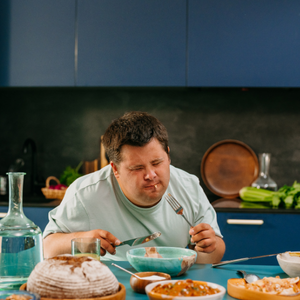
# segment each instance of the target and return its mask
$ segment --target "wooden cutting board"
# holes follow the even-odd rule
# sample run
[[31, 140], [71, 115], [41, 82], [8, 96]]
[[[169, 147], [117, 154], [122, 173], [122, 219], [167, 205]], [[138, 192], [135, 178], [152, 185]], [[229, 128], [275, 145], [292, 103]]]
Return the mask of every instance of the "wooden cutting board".
[[249, 146], [242, 142], [237, 140], [228, 139], [216, 143], [209, 148], [204, 155], [201, 164], [201, 176], [207, 188], [215, 194], [221, 197], [231, 199], [239, 197], [239, 190], [246, 186], [251, 186], [252, 182], [257, 179], [259, 172], [259, 163], [256, 154]]

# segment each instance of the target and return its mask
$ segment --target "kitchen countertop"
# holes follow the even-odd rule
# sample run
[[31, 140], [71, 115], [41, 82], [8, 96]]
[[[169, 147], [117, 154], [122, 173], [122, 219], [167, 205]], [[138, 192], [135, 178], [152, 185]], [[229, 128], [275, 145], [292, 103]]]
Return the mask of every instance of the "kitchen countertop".
[[300, 214], [300, 209], [287, 209], [281, 208], [277, 209], [255, 208], [240, 208], [242, 201], [240, 198], [226, 199], [228, 198], [221, 198], [211, 202], [212, 205], [216, 211], [217, 212], [221, 212], [242, 213], [263, 213], [274, 214], [278, 213], [283, 214]]
[[[274, 214], [278, 213], [285, 214], [300, 214], [300, 209], [266, 209], [248, 208], [246, 209], [242, 208], [238, 208], [238, 201], [232, 201], [232, 204], [227, 204], [231, 202], [225, 201], [227, 202], [221, 202], [225, 204], [223, 205], [220, 203], [216, 206], [213, 205], [216, 212], [221, 212], [244, 213], [270, 213]], [[23, 198], [23, 207], [54, 207], [58, 206], [61, 202], [61, 200], [47, 199], [43, 196], [28, 196], [24, 195]], [[8, 195], [0, 195], [0, 206], [8, 206]], [[215, 200], [212, 204], [216, 202]]]
[[300, 214], [300, 209], [270, 209], [248, 208], [226, 208], [216, 207], [214, 208], [217, 213], [220, 212], [242, 213], [258, 213], [277, 214]]

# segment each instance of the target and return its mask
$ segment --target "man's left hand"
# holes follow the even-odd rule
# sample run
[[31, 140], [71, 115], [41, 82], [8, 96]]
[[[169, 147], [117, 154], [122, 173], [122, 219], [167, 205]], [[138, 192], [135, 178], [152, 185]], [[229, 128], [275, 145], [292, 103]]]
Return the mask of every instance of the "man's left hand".
[[196, 244], [195, 245], [195, 250], [198, 252], [211, 253], [215, 250], [217, 245], [216, 236], [214, 231], [210, 225], [205, 223], [201, 223], [190, 229], [189, 233], [191, 236], [191, 242]]

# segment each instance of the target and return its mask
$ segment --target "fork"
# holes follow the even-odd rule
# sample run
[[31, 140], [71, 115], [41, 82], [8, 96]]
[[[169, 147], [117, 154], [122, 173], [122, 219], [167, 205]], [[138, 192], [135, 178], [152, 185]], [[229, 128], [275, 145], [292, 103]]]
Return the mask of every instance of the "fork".
[[177, 214], [182, 216], [191, 227], [193, 227], [193, 226], [187, 219], [183, 213], [183, 208], [175, 198], [169, 193], [165, 197], [166, 199], [169, 204], [176, 213]]

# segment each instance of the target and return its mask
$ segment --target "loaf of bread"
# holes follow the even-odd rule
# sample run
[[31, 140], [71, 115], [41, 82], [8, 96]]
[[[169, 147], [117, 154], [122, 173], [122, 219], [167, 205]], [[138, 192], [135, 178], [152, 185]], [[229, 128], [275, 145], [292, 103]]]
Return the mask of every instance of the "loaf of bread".
[[42, 297], [46, 298], [69, 299], [75, 298], [80, 299], [99, 297], [115, 294], [119, 289], [119, 284], [116, 278], [106, 265], [97, 260], [87, 257], [80, 257], [69, 255], [60, 255], [43, 261], [38, 263], [30, 275], [27, 282], [27, 291], [37, 293]]

